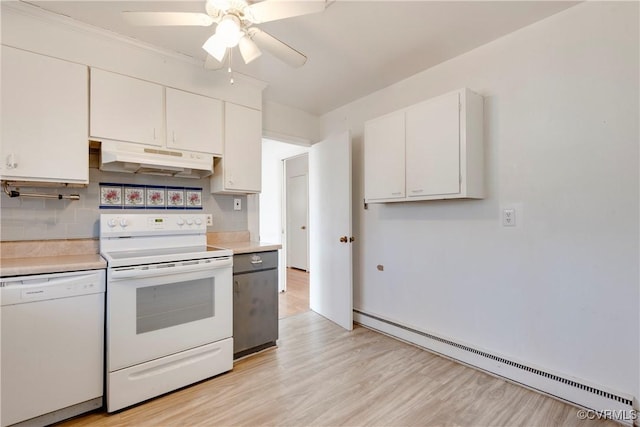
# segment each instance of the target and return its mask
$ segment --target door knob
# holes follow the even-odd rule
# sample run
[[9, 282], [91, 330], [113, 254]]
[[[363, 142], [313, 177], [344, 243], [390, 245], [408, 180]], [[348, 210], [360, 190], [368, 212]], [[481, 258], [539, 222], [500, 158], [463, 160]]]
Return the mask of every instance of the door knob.
[[302, 231], [303, 230], [306, 230], [306, 226], [301, 226]]
[[339, 241], [342, 243], [346, 243], [348, 242], [348, 238], [347, 236], [344, 236], [340, 237]]

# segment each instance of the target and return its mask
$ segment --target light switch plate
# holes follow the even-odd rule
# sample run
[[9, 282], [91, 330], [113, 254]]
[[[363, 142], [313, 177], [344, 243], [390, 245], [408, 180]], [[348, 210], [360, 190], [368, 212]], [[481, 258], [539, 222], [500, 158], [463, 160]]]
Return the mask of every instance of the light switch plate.
[[234, 210], [239, 211], [242, 209], [241, 203], [241, 199], [237, 198], [235, 198], [234, 201]]

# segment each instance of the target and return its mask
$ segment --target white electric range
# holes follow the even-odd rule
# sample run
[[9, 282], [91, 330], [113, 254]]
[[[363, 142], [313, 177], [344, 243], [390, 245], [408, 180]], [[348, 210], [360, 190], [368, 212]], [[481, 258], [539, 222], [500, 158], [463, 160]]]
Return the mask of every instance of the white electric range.
[[100, 250], [107, 263], [106, 342], [106, 399], [108, 413], [230, 370], [233, 366], [232, 310], [233, 305], [232, 286], [232, 251], [206, 246], [206, 217], [202, 214], [187, 213], [173, 214], [101, 214], [100, 219]]

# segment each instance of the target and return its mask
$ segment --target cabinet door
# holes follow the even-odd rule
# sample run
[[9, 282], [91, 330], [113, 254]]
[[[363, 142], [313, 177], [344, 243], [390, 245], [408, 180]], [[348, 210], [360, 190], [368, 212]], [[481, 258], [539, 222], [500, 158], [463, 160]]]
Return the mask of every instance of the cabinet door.
[[97, 69], [91, 69], [90, 126], [90, 133], [92, 137], [147, 144], [160, 146], [164, 144], [163, 95], [163, 86], [130, 77]]
[[73, 63], [8, 47], [2, 46], [2, 67], [1, 74], [2, 96], [2, 152], [0, 162], [0, 174], [3, 179], [50, 182], [88, 183], [88, 112], [87, 67]]
[[234, 354], [262, 345], [274, 342], [278, 339], [278, 269], [273, 269], [246, 274], [234, 275], [233, 322]]
[[459, 109], [459, 92], [453, 92], [416, 105], [409, 108], [406, 113], [406, 185], [408, 198], [435, 195], [455, 194], [460, 192], [460, 154]]
[[234, 191], [252, 193], [261, 191], [261, 140], [262, 136], [261, 111], [230, 103], [225, 103], [225, 136], [223, 160], [224, 182], [225, 191]]
[[365, 199], [370, 200], [405, 198], [405, 117], [404, 112], [396, 112], [370, 121], [365, 123], [364, 161], [365, 167]]
[[166, 112], [167, 134], [167, 147], [200, 152], [216, 155], [222, 155], [223, 142], [222, 135], [223, 117], [222, 102], [216, 99], [166, 87]]

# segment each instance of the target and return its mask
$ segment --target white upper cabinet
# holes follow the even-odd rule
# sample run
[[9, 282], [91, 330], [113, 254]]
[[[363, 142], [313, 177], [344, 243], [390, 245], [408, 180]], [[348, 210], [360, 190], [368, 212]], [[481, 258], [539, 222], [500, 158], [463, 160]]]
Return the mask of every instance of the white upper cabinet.
[[84, 184], [88, 183], [88, 71], [85, 66], [13, 48], [2, 46], [2, 65], [1, 74], [2, 140], [0, 164], [1, 179], [6, 180]]
[[406, 183], [407, 197], [419, 197], [427, 195], [447, 195], [460, 193], [460, 140], [459, 117], [459, 93], [452, 93], [412, 106], [406, 110]]
[[99, 140], [106, 139], [145, 144], [209, 154], [218, 156], [222, 154], [223, 132], [223, 108], [220, 100], [171, 88], [166, 88], [161, 85], [98, 69], [91, 69], [91, 107], [90, 136]]
[[484, 198], [483, 171], [483, 98], [465, 88], [417, 104], [365, 124], [365, 202], [414, 201], [459, 198]]
[[365, 163], [365, 199], [373, 201], [374, 200], [401, 199], [405, 197], [405, 116], [404, 112], [396, 112], [365, 123], [365, 136], [366, 146], [364, 151]]
[[211, 193], [227, 193], [236, 194], [257, 193], [261, 192], [261, 157], [262, 135], [262, 116], [261, 111], [227, 102], [225, 102], [225, 125], [224, 150], [222, 159], [216, 159], [214, 166], [214, 174], [211, 178]]
[[223, 106], [222, 101], [204, 96], [170, 88], [166, 88], [166, 114], [167, 136], [167, 147], [207, 153], [219, 156], [223, 153]]
[[91, 73], [90, 122], [90, 136], [99, 139], [107, 139], [160, 146], [164, 145], [163, 94], [163, 87], [160, 85], [118, 74], [92, 68]]

